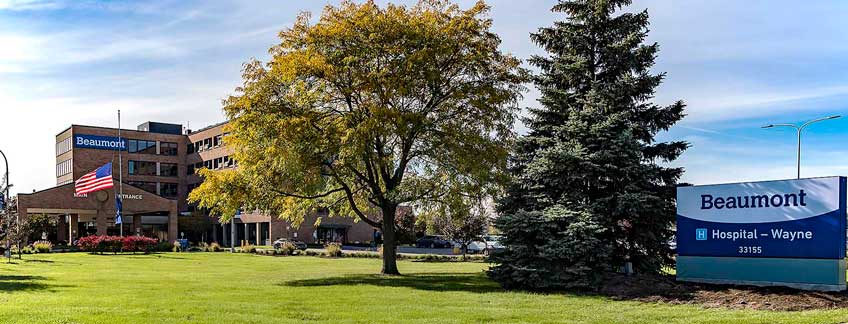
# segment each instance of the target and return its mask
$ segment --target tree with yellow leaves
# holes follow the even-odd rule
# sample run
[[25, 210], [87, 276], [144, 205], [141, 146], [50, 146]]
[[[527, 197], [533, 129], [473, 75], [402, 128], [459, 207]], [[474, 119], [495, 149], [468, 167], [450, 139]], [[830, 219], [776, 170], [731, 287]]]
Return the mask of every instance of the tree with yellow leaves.
[[230, 121], [225, 142], [232, 149], [239, 168], [226, 171], [200, 170], [206, 181], [191, 193], [190, 200], [227, 220], [241, 207], [258, 209], [295, 223], [303, 222], [304, 216], [318, 208], [329, 208], [335, 216], [353, 217], [383, 232], [383, 274], [399, 274], [396, 263], [396, 213], [399, 206], [429, 206], [449, 203], [453, 209], [462, 208], [473, 197], [496, 191], [505, 173], [508, 148], [514, 138], [512, 128], [526, 75], [517, 58], [499, 51], [500, 38], [490, 31], [489, 7], [482, 1], [465, 10], [447, 1], [425, 0], [413, 6], [388, 5], [383, 8], [370, 1], [361, 4], [345, 1], [337, 6], [327, 6], [316, 23], [308, 13], [301, 14], [293, 25], [279, 33], [281, 42], [270, 49], [272, 61], [265, 63], [254, 60], [244, 64], [244, 85], [225, 101], [224, 109]]

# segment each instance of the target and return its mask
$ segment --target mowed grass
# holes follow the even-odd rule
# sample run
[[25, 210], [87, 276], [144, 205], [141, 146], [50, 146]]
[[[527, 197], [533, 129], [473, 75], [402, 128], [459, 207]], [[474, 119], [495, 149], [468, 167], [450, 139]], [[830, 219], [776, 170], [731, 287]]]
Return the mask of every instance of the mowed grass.
[[94, 255], [75, 253], [70, 254], [28, 255], [13, 264], [0, 264], [0, 323], [386, 323], [773, 323], [835, 323], [848, 321], [848, 310], [793, 312], [745, 311], [612, 300], [603, 297], [568, 294], [536, 294], [504, 291], [486, 278], [483, 272], [487, 265], [480, 263], [440, 263], [400, 262], [401, 277], [379, 277], [380, 261], [373, 259], [331, 259], [312, 257], [275, 257], [220, 253], [172, 253], [152, 255]]

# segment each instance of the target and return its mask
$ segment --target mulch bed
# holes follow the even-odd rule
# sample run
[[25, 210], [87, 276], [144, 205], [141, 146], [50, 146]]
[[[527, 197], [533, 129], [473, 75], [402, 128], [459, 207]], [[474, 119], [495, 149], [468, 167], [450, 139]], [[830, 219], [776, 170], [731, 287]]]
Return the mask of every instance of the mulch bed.
[[710, 308], [722, 308], [785, 311], [795, 311], [842, 308], [848, 307], [848, 292], [817, 292], [778, 287], [764, 287], [721, 285], [712, 285], [692, 283], [677, 282], [673, 276], [645, 275], [640, 275], [628, 277], [623, 275], [612, 275], [604, 281], [604, 285], [595, 293], [617, 300], [631, 300], [654, 303], [699, 305]]

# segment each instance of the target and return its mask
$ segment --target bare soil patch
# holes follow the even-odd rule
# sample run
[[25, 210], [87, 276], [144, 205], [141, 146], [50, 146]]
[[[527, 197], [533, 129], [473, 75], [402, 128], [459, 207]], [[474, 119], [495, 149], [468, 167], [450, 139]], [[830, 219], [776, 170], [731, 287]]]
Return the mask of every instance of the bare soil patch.
[[694, 283], [677, 282], [673, 276], [645, 275], [640, 275], [628, 277], [623, 275], [613, 275], [606, 279], [604, 284], [597, 293], [617, 300], [629, 300], [673, 304], [685, 304], [700, 305], [711, 308], [749, 309], [760, 310], [791, 311], [843, 308], [848, 307], [848, 292], [821, 292], [807, 291], [781, 287], [766, 287], [698, 284]]

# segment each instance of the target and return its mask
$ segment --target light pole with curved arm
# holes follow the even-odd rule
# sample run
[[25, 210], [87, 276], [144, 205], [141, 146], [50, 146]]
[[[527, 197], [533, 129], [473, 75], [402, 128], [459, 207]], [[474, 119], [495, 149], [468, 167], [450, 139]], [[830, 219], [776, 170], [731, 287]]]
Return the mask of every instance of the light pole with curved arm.
[[801, 151], [801, 136], [803, 129], [812, 124], [818, 122], [839, 118], [842, 117], [839, 115], [834, 115], [832, 116], [824, 117], [816, 119], [806, 122], [799, 126], [794, 124], [773, 124], [762, 126], [762, 128], [785, 127], [790, 127], [796, 129], [797, 133], [797, 179], [800, 179], [800, 173]]

